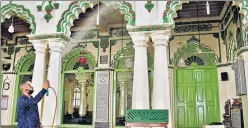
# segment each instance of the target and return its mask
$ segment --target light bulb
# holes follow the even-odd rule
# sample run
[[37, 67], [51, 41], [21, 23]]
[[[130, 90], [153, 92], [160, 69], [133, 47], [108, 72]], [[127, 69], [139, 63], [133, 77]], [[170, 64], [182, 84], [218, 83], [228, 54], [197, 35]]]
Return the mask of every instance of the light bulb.
[[210, 9], [208, 1], [207, 0], [206, 7], [208, 16], [210, 13]]
[[99, 25], [100, 18], [99, 13], [96, 18], [96, 25]]
[[11, 25], [8, 29], [9, 32], [12, 33], [14, 32], [14, 28], [12, 24]]

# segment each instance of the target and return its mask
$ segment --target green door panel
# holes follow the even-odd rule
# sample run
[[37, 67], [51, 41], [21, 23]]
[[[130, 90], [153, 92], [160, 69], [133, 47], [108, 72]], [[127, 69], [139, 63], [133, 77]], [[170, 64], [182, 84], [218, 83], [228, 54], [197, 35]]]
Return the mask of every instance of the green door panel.
[[216, 122], [219, 121], [219, 110], [218, 103], [219, 105], [218, 98], [218, 90], [217, 75], [216, 68], [212, 68], [206, 67], [200, 66], [202, 67], [188, 68], [182, 68], [184, 69], [176, 68], [175, 71], [175, 114], [176, 128], [202, 128], [202, 124], [208, 124], [212, 122]]

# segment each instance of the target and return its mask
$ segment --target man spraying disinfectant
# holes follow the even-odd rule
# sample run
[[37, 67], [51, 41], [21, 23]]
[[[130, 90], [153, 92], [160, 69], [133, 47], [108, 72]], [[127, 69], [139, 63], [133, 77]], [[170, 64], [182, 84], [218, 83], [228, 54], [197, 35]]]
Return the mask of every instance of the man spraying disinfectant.
[[38, 107], [38, 103], [43, 97], [47, 91], [50, 86], [50, 82], [48, 80], [45, 84], [44, 82], [43, 88], [34, 98], [31, 96], [34, 91], [32, 86], [30, 82], [25, 83], [21, 84], [20, 88], [22, 93], [22, 94], [18, 100], [17, 102], [18, 112], [18, 121], [17, 128], [41, 128], [41, 123], [40, 123]]

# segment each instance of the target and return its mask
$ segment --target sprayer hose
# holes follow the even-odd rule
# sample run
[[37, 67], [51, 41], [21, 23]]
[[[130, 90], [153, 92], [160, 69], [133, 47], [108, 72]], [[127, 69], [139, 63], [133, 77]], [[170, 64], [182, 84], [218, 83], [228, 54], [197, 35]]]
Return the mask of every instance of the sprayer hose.
[[[52, 89], [55, 95], [56, 100], [55, 104], [55, 108], [54, 113], [52, 124], [52, 128], [54, 127], [54, 123], [56, 114], [57, 106], [57, 94], [54, 88], [50, 87], [48, 87]], [[42, 101], [41, 114], [41, 119], [42, 121], [43, 113], [44, 101], [44, 97]]]

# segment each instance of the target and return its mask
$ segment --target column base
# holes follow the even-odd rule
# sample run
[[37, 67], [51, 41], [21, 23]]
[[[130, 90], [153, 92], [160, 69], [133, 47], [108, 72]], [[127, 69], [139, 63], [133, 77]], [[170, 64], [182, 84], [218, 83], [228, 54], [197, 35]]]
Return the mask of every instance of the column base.
[[93, 128], [111, 128], [109, 126], [109, 122], [95, 122], [95, 127]]

